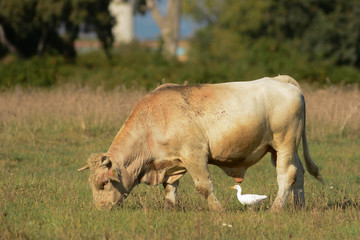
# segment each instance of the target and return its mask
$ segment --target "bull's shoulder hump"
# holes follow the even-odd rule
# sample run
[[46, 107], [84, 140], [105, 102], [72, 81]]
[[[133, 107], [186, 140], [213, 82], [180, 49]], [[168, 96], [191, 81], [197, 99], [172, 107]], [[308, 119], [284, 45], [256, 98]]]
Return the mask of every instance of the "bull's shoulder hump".
[[159, 90], [169, 89], [181, 86], [182, 85], [171, 83], [167, 83], [160, 85], [155, 88], [152, 92], [155, 92]]
[[187, 85], [183, 85], [171, 83], [168, 83], [160, 85], [158, 87], [154, 89], [151, 93], [155, 93], [162, 92], [171, 91], [180, 92], [189, 89], [200, 89], [209, 84], [201, 84]]
[[206, 89], [206, 86], [212, 86], [212, 84], [201, 84], [189, 85], [167, 84], [163, 84], [165, 85], [161, 85], [151, 92], [144, 98], [146, 102], [151, 103], [149, 102], [165, 101], [169, 99], [173, 100], [171, 101], [176, 101], [177, 99], [181, 99], [187, 101], [187, 99], [191, 98], [191, 96], [200, 95], [204, 93], [203, 89]]
[[170, 103], [173, 105], [179, 103], [190, 96], [195, 88], [201, 89], [204, 85], [198, 84], [200, 85], [180, 85], [171, 83], [167, 83], [159, 86], [154, 90], [150, 92], [135, 106], [134, 110], [143, 110], [146, 108], [151, 108], [154, 106], [158, 107], [161, 105], [167, 105]]

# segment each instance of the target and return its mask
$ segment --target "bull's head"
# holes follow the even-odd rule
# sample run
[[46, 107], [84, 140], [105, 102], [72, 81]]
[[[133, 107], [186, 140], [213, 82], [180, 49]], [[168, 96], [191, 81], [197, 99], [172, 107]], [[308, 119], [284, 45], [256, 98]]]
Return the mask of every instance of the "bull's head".
[[81, 171], [86, 169], [90, 169], [89, 182], [92, 190], [94, 202], [96, 207], [101, 208], [110, 208], [116, 205], [121, 203], [127, 196], [129, 192], [129, 176], [127, 176], [127, 171], [121, 171], [120, 169], [116, 169], [111, 160], [110, 157], [103, 154], [92, 154], [88, 160], [88, 164], [77, 171]]

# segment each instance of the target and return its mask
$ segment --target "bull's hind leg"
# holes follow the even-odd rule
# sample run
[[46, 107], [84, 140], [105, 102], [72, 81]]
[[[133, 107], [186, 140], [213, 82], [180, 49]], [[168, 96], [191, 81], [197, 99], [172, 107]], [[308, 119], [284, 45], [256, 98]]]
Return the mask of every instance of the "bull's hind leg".
[[207, 158], [202, 158], [198, 160], [197, 159], [196, 163], [185, 163], [185, 167], [192, 177], [195, 184], [196, 188], [201, 195], [205, 197], [208, 201], [208, 205], [211, 210], [222, 211], [223, 209], [220, 203], [215, 196], [213, 188], [213, 184], [210, 175], [207, 163]]
[[292, 186], [292, 192], [294, 204], [295, 208], [301, 208], [305, 206], [304, 186], [304, 173], [305, 171], [303, 166], [298, 155], [298, 153], [295, 153], [294, 159], [294, 163], [296, 167], [296, 178], [294, 183]]
[[284, 208], [286, 200], [291, 189], [295, 208], [302, 207], [305, 205], [304, 188], [304, 168], [296, 151], [295, 153], [291, 154], [277, 154], [277, 163], [276, 167], [277, 173], [277, 179], [279, 188], [277, 196], [272, 206], [272, 210], [280, 210]]
[[171, 184], [167, 183], [165, 183], [163, 184], [165, 191], [165, 203], [164, 205], [165, 209], [173, 209], [175, 206], [177, 192], [177, 188], [179, 184], [179, 180], [178, 180]]
[[276, 165], [277, 179], [279, 189], [278, 190], [277, 196], [272, 206], [272, 210], [281, 210], [285, 207], [285, 203], [291, 190], [295, 190], [297, 197], [295, 197], [301, 201], [301, 197], [302, 199], [301, 190], [303, 193], [303, 170], [299, 158], [297, 154], [297, 150], [301, 137], [303, 130], [303, 121], [299, 120], [297, 116], [301, 113], [300, 105], [299, 108], [294, 107], [293, 111], [295, 111], [293, 115], [293, 119], [288, 119], [288, 123], [287, 127], [283, 129], [285, 131], [274, 134], [274, 139], [273, 145], [276, 152], [276, 156], [271, 156]]
[[278, 151], [277, 154], [277, 160], [276, 165], [277, 177], [278, 187], [279, 187], [276, 199], [275, 200], [272, 207], [272, 210], [281, 210], [285, 207], [286, 199], [287, 199], [290, 192], [292, 186], [296, 179], [296, 174], [297, 170], [295, 165], [294, 164], [294, 155], [293, 151]]

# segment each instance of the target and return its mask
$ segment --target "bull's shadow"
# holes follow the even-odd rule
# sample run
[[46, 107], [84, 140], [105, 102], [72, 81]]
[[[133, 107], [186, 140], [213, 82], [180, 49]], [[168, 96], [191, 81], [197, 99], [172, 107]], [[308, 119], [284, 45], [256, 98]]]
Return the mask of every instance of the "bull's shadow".
[[327, 189], [328, 190], [322, 189], [322, 195], [326, 200], [327, 198], [327, 202], [324, 208], [327, 209], [341, 209], [343, 210], [352, 208], [353, 209], [360, 209], [360, 199], [357, 197], [353, 197], [349, 196], [349, 192], [345, 189], [343, 189], [336, 187], [332, 187], [332, 186]]
[[343, 210], [351, 208], [360, 210], [360, 200], [356, 200], [342, 199], [343, 200], [335, 201], [329, 201], [327, 204], [327, 209], [343, 209]]

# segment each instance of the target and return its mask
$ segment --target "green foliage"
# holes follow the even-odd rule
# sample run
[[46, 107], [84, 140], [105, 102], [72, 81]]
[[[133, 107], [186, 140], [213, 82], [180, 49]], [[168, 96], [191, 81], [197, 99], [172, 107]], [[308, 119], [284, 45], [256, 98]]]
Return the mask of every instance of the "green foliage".
[[193, 82], [187, 68], [193, 68], [177, 61], [168, 61], [159, 53], [134, 43], [134, 45], [118, 49], [112, 53], [112, 57], [108, 58], [103, 52], [97, 51], [78, 56], [77, 60], [70, 62], [61, 57], [54, 57], [50, 56], [40, 57], [35, 57], [26, 60], [18, 59], [11, 59], [6, 63], [0, 64], [0, 88], [4, 89], [13, 87], [19, 85], [31, 87], [32, 86], [40, 86], [44, 87], [67, 84], [71, 83], [78, 86], [90, 86], [94, 88], [102, 86], [108, 89], [113, 89], [119, 86], [124, 86], [128, 88], [139, 87], [139, 88], [152, 89], [164, 82], [169, 82], [182, 83], [185, 81]]
[[308, 0], [304, 1], [299, 0], [291, 1], [282, 0], [274, 2], [269, 9], [264, 27], [269, 35], [274, 37], [279, 40], [289, 39], [298, 41], [294, 46], [298, 47], [306, 53], [310, 55], [310, 59], [317, 59], [331, 61], [335, 64], [360, 67], [360, 53], [359, 49], [360, 45], [360, 2], [355, 0], [343, 1], [339, 0], [323, 1]]
[[357, 68], [349, 66], [335, 66], [331, 61], [309, 60], [308, 55], [304, 54], [300, 51], [294, 50], [294, 44], [290, 41], [285, 41], [279, 42], [272, 38], [262, 37], [258, 38], [257, 41], [250, 41], [246, 38], [231, 31], [217, 28], [212, 28], [199, 31], [193, 40], [189, 63], [197, 69], [190, 74], [195, 82], [218, 82], [248, 80], [259, 78], [265, 76], [272, 76], [280, 74], [287, 74], [293, 76], [296, 80], [320, 84], [355, 83], [360, 83], [360, 72]]
[[35, 86], [40, 87], [48, 87], [52, 86], [56, 83], [57, 79], [58, 66], [65, 63], [64, 61], [57, 57], [47, 57], [45, 58], [35, 57], [27, 61], [23, 60], [15, 59], [10, 63], [6, 64], [0, 64], [0, 75], [2, 76], [0, 80], [0, 88], [4, 89], [9, 88], [20, 85], [20, 86], [31, 87]]
[[[23, 57], [30, 57], [37, 54], [40, 55], [44, 53], [55, 53], [69, 57], [75, 57], [75, 50], [73, 44], [79, 33], [80, 25], [86, 30], [94, 30], [106, 49], [110, 48], [112, 41], [111, 29], [112, 25], [112, 19], [108, 10], [109, 0], [18, 0], [0, 0], [0, 24], [3, 26], [7, 40], [17, 49], [17, 53]], [[63, 33], [59, 35], [59, 29], [62, 29]]]
[[[360, 1], [352, 0], [348, 1], [336, 0], [329, 1], [301, 0], [290, 1], [284, 0], [263, 0], [253, 1], [247, 0], [243, 1], [229, 0], [223, 1], [209, 0], [185, 1], [184, 13], [206, 26], [195, 36], [192, 55], [203, 62], [219, 61], [232, 67], [237, 63], [246, 64], [248, 60], [260, 65], [256, 72], [266, 75], [279, 73], [283, 73], [289, 69], [294, 70], [301, 79], [310, 79], [314, 81], [324, 81], [328, 73], [334, 65], [360, 68]], [[352, 69], [351, 73], [356, 73], [357, 69]], [[341, 77], [335, 81], [344, 81]], [[358, 81], [359, 77], [358, 76], [352, 81]]]
[[330, 63], [322, 61], [315, 61], [309, 62], [307, 56], [297, 51], [293, 51], [293, 45], [289, 42], [279, 43], [273, 39], [261, 38], [255, 42], [247, 44], [247, 48], [242, 44], [236, 44], [240, 42], [247, 42], [241, 36], [231, 31], [217, 28], [212, 31], [206, 29], [199, 32], [192, 42], [192, 48], [189, 54], [189, 60], [185, 62], [171, 61], [165, 59], [160, 53], [137, 44], [116, 49], [111, 54], [110, 60], [101, 50], [79, 55], [76, 60], [70, 62], [59, 56], [53, 56], [35, 57], [25, 60], [13, 58], [6, 58], [0, 65], [0, 89], [12, 88], [18, 85], [28, 87], [36, 86], [49, 87], [57, 85], [72, 84], [79, 86], [90, 86], [94, 88], [101, 86], [109, 90], [121, 86], [128, 88], [141, 88], [149, 90], [164, 82], [182, 83], [187, 82], [191, 84], [198, 83], [212, 83], [248, 80], [281, 74], [288, 74], [300, 81], [304, 81], [322, 85], [342, 83], [348, 84], [360, 82], [360, 71], [350, 66], [341, 66], [335, 67]]
[[[73, 42], [79, 32], [79, 24], [83, 23], [86, 30], [94, 29], [105, 47], [109, 47], [112, 41], [110, 32], [111, 20], [107, 10], [108, 1], [90, 0], [50, 0], [16, 0], [10, 1], [0, 0], [0, 22], [4, 27], [9, 37], [25, 56], [29, 56], [38, 53], [44, 35], [48, 31], [48, 40], [44, 47], [45, 54], [42, 58], [32, 57], [25, 61], [16, 59], [5, 58], [0, 65], [0, 89], [17, 86], [50, 86], [72, 83], [79, 85], [102, 86], [109, 90], [119, 86], [152, 89], [162, 82], [191, 83], [223, 82], [255, 79], [260, 77], [281, 74], [289, 74], [298, 80], [321, 84], [360, 83], [359, 56], [360, 32], [359, 1], [341, 1], [337, 0], [325, 1], [305, 0], [307, 1], [229, 0], [223, 1], [211, 0], [184, 1], [184, 12], [204, 24], [190, 41], [190, 48], [187, 62], [181, 62], [165, 59], [156, 51], [135, 43], [129, 46], [121, 46], [106, 55], [98, 51], [81, 55], [73, 62], [49, 54], [54, 53], [69, 56], [74, 54]], [[51, 29], [58, 29], [63, 23], [66, 30], [64, 35], [58, 37]], [[139, 1], [139, 9], [145, 1]], [[0, 53], [5, 51], [0, 45]]]

